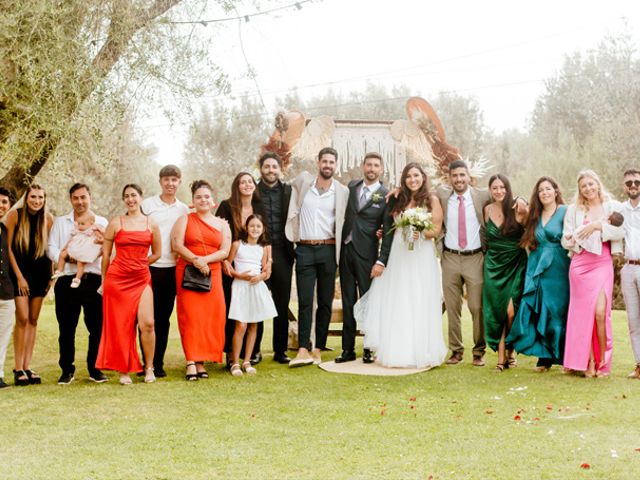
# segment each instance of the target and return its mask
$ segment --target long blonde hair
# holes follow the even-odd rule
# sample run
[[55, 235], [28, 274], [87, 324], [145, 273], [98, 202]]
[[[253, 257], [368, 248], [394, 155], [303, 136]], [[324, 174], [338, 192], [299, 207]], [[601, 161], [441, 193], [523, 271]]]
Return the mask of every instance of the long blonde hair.
[[580, 208], [584, 210], [588, 210], [588, 206], [586, 202], [581, 194], [579, 185], [582, 179], [586, 178], [590, 178], [596, 182], [598, 186], [598, 195], [601, 202], [603, 203], [610, 200], [611, 198], [610, 194], [606, 190], [602, 182], [596, 172], [590, 169], [584, 169], [579, 172], [577, 178], [576, 184], [577, 188], [574, 199], [574, 203]]
[[18, 252], [28, 255], [30, 246], [30, 217], [28, 212], [27, 199], [31, 191], [36, 190], [43, 190], [45, 199], [43, 207], [35, 213], [36, 229], [34, 254], [34, 258], [38, 258], [43, 257], [46, 253], [48, 239], [47, 220], [46, 191], [39, 184], [31, 184], [24, 195], [22, 208], [18, 209], [18, 217], [14, 239], [14, 244]]

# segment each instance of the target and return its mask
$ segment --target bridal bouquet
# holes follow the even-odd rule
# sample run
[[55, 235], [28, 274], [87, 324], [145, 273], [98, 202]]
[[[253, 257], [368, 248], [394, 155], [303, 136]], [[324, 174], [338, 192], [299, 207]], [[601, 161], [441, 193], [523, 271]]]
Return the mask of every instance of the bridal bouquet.
[[394, 228], [402, 228], [405, 242], [408, 243], [408, 250], [414, 250], [414, 244], [413, 235], [415, 231], [422, 232], [425, 230], [432, 230], [434, 226], [431, 213], [425, 209], [420, 207], [404, 210], [395, 220]]

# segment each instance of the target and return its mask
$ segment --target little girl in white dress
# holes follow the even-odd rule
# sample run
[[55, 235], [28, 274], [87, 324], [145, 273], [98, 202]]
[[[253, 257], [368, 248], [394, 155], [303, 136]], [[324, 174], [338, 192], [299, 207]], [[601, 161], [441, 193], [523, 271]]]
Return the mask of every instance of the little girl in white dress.
[[71, 233], [71, 237], [60, 254], [58, 264], [56, 270], [52, 276], [53, 281], [54, 280], [64, 275], [64, 267], [68, 258], [72, 258], [76, 260], [77, 264], [77, 272], [70, 285], [71, 288], [79, 288], [86, 264], [92, 263], [102, 254], [102, 245], [97, 242], [101, 236], [101, 232], [99, 228], [95, 223], [95, 215], [88, 222], [80, 224], [74, 221], [74, 229]]
[[[271, 249], [266, 240], [265, 225], [260, 215], [254, 214], [247, 218], [241, 240], [233, 242], [228, 259], [234, 265], [230, 273], [234, 277], [228, 318], [237, 320], [232, 343], [232, 359], [231, 374], [235, 376], [242, 376], [242, 368], [248, 375], [257, 373], [256, 369], [250, 364], [250, 358], [254, 347], [257, 330], [257, 323], [277, 316], [277, 312], [271, 295], [264, 281], [269, 278], [271, 270]], [[245, 332], [247, 337], [245, 342], [244, 361], [240, 367], [239, 359]]]

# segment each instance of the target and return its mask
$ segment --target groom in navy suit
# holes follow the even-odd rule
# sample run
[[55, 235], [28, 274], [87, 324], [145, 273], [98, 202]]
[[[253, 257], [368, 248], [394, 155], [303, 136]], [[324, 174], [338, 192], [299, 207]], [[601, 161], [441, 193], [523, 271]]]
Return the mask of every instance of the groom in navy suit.
[[[342, 234], [342, 244], [339, 266], [343, 313], [342, 352], [335, 360], [336, 364], [356, 360], [355, 349], [356, 323], [353, 313], [353, 308], [358, 298], [367, 292], [373, 279], [383, 273], [389, 254], [393, 237], [384, 230], [381, 247], [376, 232], [384, 227], [384, 218], [388, 213], [385, 197], [389, 191], [380, 183], [380, 177], [383, 171], [383, 164], [381, 154], [371, 152], [366, 154], [362, 164], [363, 179], [349, 182], [349, 194]], [[368, 363], [374, 362], [371, 350], [364, 349], [363, 362]]]

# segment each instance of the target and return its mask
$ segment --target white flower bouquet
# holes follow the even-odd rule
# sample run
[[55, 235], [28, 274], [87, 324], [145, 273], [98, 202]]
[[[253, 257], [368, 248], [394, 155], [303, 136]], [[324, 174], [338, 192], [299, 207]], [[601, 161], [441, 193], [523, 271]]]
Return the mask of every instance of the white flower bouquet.
[[408, 246], [409, 251], [414, 249], [414, 232], [422, 232], [426, 230], [432, 230], [434, 226], [431, 213], [424, 208], [416, 207], [404, 211], [396, 218], [393, 229], [402, 228], [403, 232], [403, 237]]

